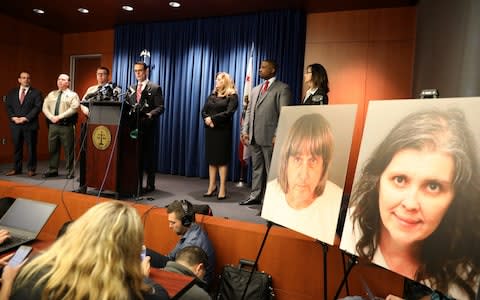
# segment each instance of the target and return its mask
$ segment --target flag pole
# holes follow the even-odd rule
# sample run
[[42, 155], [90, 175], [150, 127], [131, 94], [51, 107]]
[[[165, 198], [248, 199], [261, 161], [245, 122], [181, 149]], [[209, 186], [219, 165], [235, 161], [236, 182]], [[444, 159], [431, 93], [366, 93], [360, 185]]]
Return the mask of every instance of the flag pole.
[[[240, 120], [240, 127], [242, 127], [246, 111], [250, 101], [250, 97], [252, 86], [253, 61], [254, 43], [252, 40], [252, 43], [247, 64], [244, 86], [243, 101], [243, 108]], [[240, 171], [239, 181], [236, 187], [243, 187], [245, 184], [245, 175], [247, 167], [246, 161], [250, 158], [250, 153], [248, 147], [244, 145], [240, 139], [239, 151]]]

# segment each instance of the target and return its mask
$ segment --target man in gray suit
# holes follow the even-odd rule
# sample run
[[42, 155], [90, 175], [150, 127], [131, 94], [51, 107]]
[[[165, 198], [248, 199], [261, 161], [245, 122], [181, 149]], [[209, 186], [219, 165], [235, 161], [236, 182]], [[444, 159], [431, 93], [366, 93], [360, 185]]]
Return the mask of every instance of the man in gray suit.
[[249, 198], [239, 203], [241, 205], [246, 205], [261, 204], [264, 196], [266, 182], [273, 150], [273, 146], [275, 142], [276, 130], [281, 109], [282, 106], [286, 106], [290, 104], [292, 97], [290, 89], [288, 85], [276, 79], [277, 63], [271, 60], [262, 60], [259, 72], [260, 78], [265, 79], [264, 83], [253, 88], [251, 95], [251, 101], [247, 108], [241, 134], [242, 143], [249, 146], [252, 157], [252, 165], [253, 171], [251, 192]]

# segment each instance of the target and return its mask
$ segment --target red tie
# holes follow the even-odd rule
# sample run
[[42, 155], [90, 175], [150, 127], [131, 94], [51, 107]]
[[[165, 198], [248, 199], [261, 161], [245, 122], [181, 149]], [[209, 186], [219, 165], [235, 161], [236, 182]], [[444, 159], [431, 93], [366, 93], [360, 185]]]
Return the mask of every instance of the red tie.
[[22, 87], [20, 96], [19, 101], [20, 99], [20, 104], [23, 104], [25, 97], [26, 93], [26, 89], [24, 87], [23, 89]]
[[265, 94], [267, 90], [269, 85], [269, 81], [268, 80], [266, 81], [265, 82], [262, 88], [262, 95]]
[[136, 99], [137, 103], [140, 102], [142, 91], [142, 85], [140, 82], [137, 87]]

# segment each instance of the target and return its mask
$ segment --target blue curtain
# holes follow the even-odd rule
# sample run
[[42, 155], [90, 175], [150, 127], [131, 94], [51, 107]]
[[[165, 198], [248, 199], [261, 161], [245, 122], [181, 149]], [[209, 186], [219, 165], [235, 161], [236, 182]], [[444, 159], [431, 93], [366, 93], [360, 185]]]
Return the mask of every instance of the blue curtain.
[[[276, 77], [290, 85], [294, 98], [292, 104], [301, 96], [305, 41], [305, 14], [297, 11], [279, 11], [251, 15], [144, 24], [137, 24], [117, 26], [115, 30], [115, 47], [113, 67], [113, 81], [125, 88], [134, 83], [133, 63], [141, 59], [140, 54], [143, 49], [150, 51], [150, 58], [145, 61], [151, 66], [149, 79], [162, 87], [165, 99], [165, 112], [158, 120], [158, 128], [155, 145], [158, 156], [157, 170], [162, 173], [204, 177], [208, 176], [208, 165], [205, 160], [203, 120], [199, 114], [207, 98], [214, 88], [214, 80], [217, 72], [224, 71], [228, 73], [234, 78], [240, 99], [243, 99], [243, 88], [246, 69], [252, 43], [254, 44], [253, 65], [253, 85], [259, 84], [258, 67], [262, 59], [273, 59], [280, 65]], [[234, 119], [232, 146], [233, 151], [229, 169], [229, 179], [236, 181], [239, 177], [240, 168], [238, 154], [241, 112], [243, 108], [240, 100], [239, 107]]]

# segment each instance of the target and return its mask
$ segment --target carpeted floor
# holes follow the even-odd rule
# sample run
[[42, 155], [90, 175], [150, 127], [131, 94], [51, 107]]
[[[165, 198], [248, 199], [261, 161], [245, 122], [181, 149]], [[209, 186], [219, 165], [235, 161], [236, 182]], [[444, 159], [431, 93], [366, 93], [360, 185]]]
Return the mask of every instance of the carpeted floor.
[[[257, 223], [265, 223], [266, 221], [257, 215], [260, 206], [241, 206], [237, 203], [248, 198], [250, 190], [249, 186], [240, 186], [234, 182], [228, 182], [227, 187], [227, 198], [223, 200], [219, 200], [215, 197], [206, 198], [202, 196], [207, 190], [208, 184], [208, 180], [195, 177], [188, 177], [162, 174], [156, 173], [156, 190], [143, 196], [139, 199], [129, 198], [120, 198], [120, 200], [129, 201], [135, 201], [139, 203], [161, 207], [164, 207], [174, 200], [179, 199], [186, 199], [195, 204], [209, 204], [215, 216]], [[13, 176], [3, 175], [11, 169], [11, 164], [0, 165], [0, 180], [14, 181], [32, 185], [54, 188], [67, 191], [72, 191], [78, 188], [78, 169], [76, 173], [77, 177], [69, 180], [65, 179], [66, 171], [60, 168], [58, 177], [44, 179], [41, 174], [47, 169], [47, 162], [43, 161], [38, 164], [37, 170], [39, 173], [33, 177], [28, 177], [25, 173]], [[86, 192], [91, 195], [98, 195], [100, 191], [90, 188]], [[104, 192], [100, 196], [115, 198], [114, 193]]]

